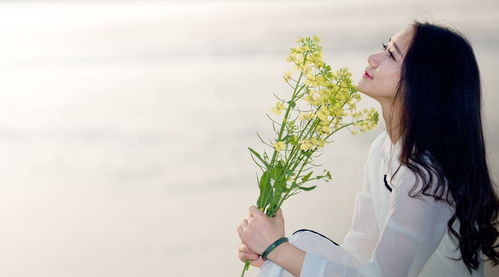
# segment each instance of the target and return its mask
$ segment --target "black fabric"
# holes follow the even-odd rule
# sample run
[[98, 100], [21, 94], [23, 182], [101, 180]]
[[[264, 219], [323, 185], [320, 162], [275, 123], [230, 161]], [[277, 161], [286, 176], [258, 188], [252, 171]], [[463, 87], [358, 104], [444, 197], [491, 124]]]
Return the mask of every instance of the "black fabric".
[[384, 178], [384, 183], [386, 188], [391, 192], [392, 192], [392, 188], [388, 185], [387, 179], [386, 181], [387, 176], [385, 173]]
[[295, 231], [293, 234], [293, 235], [299, 232], [308, 231], [316, 234], [321, 236], [322, 237], [326, 238], [328, 240], [337, 246], [339, 246], [339, 244], [338, 244], [329, 238], [315, 231], [307, 229], [302, 229]]

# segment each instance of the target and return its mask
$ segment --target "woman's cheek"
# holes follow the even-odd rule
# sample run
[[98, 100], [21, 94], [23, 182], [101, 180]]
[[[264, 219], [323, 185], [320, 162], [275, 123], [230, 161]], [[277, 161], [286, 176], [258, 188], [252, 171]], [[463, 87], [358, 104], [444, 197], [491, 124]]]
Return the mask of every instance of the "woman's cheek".
[[399, 65], [389, 72], [389, 78], [386, 78], [390, 81], [390, 85], [391, 91], [393, 91], [395, 93], [398, 83], [399, 83], [401, 74]]
[[383, 76], [378, 76], [383, 78], [378, 78], [377, 80], [373, 80], [373, 84], [376, 90], [379, 94], [381, 96], [390, 98], [395, 96], [398, 83], [400, 76], [397, 72], [393, 71], [395, 72], [390, 72], [390, 74], [387, 74]]

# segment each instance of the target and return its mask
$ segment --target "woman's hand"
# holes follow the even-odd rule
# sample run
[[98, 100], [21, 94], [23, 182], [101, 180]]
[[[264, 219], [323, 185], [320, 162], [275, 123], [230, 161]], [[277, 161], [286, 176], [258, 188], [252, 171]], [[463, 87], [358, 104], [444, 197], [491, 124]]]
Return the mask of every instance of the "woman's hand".
[[250, 249], [249, 249], [247, 245], [243, 243], [242, 242], [239, 248], [239, 257], [242, 262], [246, 262], [247, 260], [251, 260], [251, 265], [252, 265], [256, 267], [261, 267], [261, 266], [264, 262], [261, 256], [256, 253]]
[[245, 218], [237, 229], [237, 231], [241, 240], [250, 250], [259, 255], [261, 255], [265, 249], [275, 241], [285, 235], [283, 214], [281, 209], [277, 210], [275, 217], [271, 218], [262, 213], [256, 206], [249, 206], [249, 213], [246, 219]]

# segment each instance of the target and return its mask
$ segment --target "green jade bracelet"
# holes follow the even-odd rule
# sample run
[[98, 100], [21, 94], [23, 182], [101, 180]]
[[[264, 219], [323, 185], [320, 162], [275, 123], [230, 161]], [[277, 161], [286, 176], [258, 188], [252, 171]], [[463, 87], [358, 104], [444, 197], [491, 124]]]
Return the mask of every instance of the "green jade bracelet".
[[286, 237], [281, 237], [269, 246], [267, 248], [262, 254], [262, 258], [265, 262], [267, 259], [267, 257], [271, 251], [272, 251], [278, 246], [283, 243], [288, 241], [288, 238]]

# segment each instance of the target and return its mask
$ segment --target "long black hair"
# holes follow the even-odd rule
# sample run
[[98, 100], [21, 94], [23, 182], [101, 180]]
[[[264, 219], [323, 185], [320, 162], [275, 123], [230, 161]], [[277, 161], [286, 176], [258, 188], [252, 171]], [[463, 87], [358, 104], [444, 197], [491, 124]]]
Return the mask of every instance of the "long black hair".
[[[431, 23], [415, 21], [408, 26], [412, 27], [413, 37], [401, 67], [401, 75], [394, 101], [399, 100], [400, 123], [398, 128], [402, 147], [399, 160], [417, 175], [423, 182], [423, 188], [414, 195], [415, 185], [410, 192], [410, 198], [421, 194], [434, 197], [438, 201], [446, 201], [455, 208], [455, 213], [447, 223], [449, 234], [457, 238], [462, 257], [456, 260], [462, 260], [470, 272], [478, 267], [481, 260], [480, 251], [496, 266], [499, 262], [496, 242], [498, 232], [496, 228], [499, 202], [488, 169], [482, 122], [480, 73], [472, 47], [463, 34], [451, 27], [435, 25]], [[453, 224], [457, 218], [459, 222], [459, 231], [453, 230]], [[437, 179], [436, 186], [432, 186], [434, 175]], [[440, 189], [446, 184], [447, 190]], [[430, 187], [433, 192], [428, 194]]]

